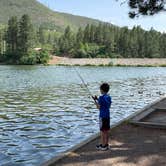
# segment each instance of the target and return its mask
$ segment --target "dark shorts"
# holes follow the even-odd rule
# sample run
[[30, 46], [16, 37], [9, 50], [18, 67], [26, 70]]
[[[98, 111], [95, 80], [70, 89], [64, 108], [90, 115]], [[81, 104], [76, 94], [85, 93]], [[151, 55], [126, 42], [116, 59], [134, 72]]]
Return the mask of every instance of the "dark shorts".
[[110, 128], [110, 118], [99, 118], [100, 130], [101, 131], [108, 131]]

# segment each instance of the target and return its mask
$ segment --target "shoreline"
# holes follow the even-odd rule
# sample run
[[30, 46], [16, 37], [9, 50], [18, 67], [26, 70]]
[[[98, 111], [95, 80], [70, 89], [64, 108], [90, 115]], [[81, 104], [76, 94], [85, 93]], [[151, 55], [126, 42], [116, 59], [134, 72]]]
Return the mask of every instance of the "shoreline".
[[55, 56], [52, 56], [52, 58], [48, 63], [48, 65], [66, 66], [110, 66], [135, 67], [166, 67], [166, 58], [124, 58], [126, 59], [122, 58], [117, 59], [113, 58], [114, 59], [110, 58], [71, 58]]
[[[51, 58], [47, 64], [41, 64], [31, 65], [34, 66], [42, 65], [46, 66], [48, 65], [55, 66], [83, 66], [102, 67], [166, 67], [166, 58], [71, 58], [56, 56], [51, 56]], [[0, 65], [11, 65], [22, 66], [19, 64], [10, 64], [2, 62], [0, 62]], [[24, 65], [27, 66], [32, 66], [30, 65]]]

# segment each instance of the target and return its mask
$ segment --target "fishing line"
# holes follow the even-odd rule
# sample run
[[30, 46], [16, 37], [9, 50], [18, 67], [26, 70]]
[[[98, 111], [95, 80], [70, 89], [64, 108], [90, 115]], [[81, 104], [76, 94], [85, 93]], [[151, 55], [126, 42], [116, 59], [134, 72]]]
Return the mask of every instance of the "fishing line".
[[92, 98], [94, 102], [94, 99], [92, 97], [93, 95], [88, 87], [88, 86], [84, 79], [79, 72], [76, 67], [77, 66], [73, 66], [75, 65], [73, 64], [71, 59], [69, 58], [71, 61], [72, 68], [74, 69], [77, 75], [80, 79], [86, 89], [86, 90], [90, 96], [91, 100]]
[[83, 78], [75, 66], [73, 66], [73, 67], [76, 72], [78, 77], [79, 77], [87, 91], [91, 97], [93, 96], [90, 90], [85, 82]]

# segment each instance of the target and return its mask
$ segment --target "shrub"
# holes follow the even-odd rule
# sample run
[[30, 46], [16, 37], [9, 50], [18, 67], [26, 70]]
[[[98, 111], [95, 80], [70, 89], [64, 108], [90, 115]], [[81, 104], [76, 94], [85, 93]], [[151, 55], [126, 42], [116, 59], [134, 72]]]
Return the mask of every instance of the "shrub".
[[36, 52], [32, 52], [27, 55], [23, 55], [20, 59], [18, 63], [24, 65], [32, 65], [37, 64], [37, 57], [35, 53]]
[[50, 58], [48, 51], [44, 50], [43, 50], [38, 53], [37, 54], [37, 63], [40, 64], [47, 64]]

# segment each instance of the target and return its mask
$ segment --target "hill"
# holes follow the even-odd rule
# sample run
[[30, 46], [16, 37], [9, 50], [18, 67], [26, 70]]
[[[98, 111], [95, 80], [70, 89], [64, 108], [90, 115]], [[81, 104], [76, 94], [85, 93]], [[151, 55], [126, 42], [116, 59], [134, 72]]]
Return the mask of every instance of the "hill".
[[74, 29], [76, 29], [81, 26], [82, 27], [84, 27], [88, 24], [97, 24], [101, 21], [85, 17], [77, 16], [65, 13], [55, 12], [50, 9], [42, 4], [36, 0], [0, 0], [0, 24], [6, 24], [11, 16], [16, 16], [20, 17], [24, 14], [29, 14], [32, 19], [33, 23], [38, 26], [41, 25], [42, 25], [47, 28], [56, 28], [57, 30], [61, 30], [65, 28], [68, 24], [69, 25]]

